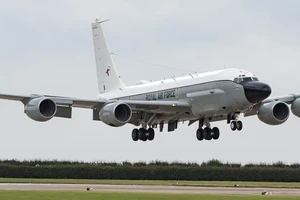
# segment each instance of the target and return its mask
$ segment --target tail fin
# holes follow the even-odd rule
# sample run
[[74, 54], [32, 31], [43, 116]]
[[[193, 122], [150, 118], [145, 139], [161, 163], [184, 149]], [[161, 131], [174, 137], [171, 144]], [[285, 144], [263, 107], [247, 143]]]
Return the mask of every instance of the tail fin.
[[101, 93], [110, 92], [110, 91], [123, 89], [126, 87], [122, 81], [121, 80], [117, 72], [110, 54], [104, 35], [102, 30], [101, 23], [102, 23], [106, 21], [100, 21], [96, 18], [96, 22], [92, 24], [92, 29], [94, 45], [95, 56], [97, 71], [98, 84], [99, 92]]

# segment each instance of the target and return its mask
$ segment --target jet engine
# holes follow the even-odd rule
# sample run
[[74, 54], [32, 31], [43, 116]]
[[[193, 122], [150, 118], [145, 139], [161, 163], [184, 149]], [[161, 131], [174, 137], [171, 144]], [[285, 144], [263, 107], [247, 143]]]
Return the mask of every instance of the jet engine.
[[258, 111], [257, 115], [260, 120], [265, 123], [271, 125], [278, 125], [284, 123], [289, 117], [290, 112], [289, 108], [287, 104], [283, 102], [279, 102], [275, 101], [277, 102], [264, 103], [266, 104], [261, 105]]
[[43, 122], [47, 121], [53, 118], [56, 113], [57, 109], [56, 103], [52, 100], [48, 98], [42, 97], [38, 98], [35, 98], [29, 101], [25, 106], [24, 110], [27, 116], [32, 119], [36, 121]]
[[292, 112], [295, 116], [300, 117], [300, 98], [297, 99], [292, 103], [291, 108]]
[[132, 115], [132, 110], [130, 106], [124, 103], [117, 102], [115, 103], [111, 103], [106, 105], [100, 110], [99, 115], [100, 120], [106, 124], [115, 127], [119, 127], [125, 125], [131, 119]]

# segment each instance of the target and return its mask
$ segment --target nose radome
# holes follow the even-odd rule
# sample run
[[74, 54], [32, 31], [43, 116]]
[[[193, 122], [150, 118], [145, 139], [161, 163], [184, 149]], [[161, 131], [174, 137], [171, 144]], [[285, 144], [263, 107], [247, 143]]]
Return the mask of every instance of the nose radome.
[[248, 82], [242, 83], [243, 87], [244, 87], [245, 95], [247, 99], [250, 103], [257, 103], [262, 101], [269, 97], [272, 91], [271, 92], [271, 88], [268, 84], [257, 81], [250, 81], [252, 82]]

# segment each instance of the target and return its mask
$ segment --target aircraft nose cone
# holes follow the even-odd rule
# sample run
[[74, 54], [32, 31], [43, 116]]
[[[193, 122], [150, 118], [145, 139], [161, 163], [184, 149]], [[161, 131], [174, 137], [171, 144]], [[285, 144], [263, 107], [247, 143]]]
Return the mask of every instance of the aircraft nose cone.
[[262, 101], [269, 97], [272, 91], [270, 86], [267, 84], [257, 81], [252, 81], [250, 82], [246, 82], [242, 84], [244, 88], [246, 98], [247, 98], [249, 102], [253, 103], [257, 103]]

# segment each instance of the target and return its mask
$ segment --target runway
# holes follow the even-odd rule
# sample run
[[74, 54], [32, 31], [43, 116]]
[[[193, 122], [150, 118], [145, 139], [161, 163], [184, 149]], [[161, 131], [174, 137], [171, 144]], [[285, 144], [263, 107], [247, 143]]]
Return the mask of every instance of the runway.
[[113, 185], [91, 184], [36, 184], [14, 183], [0, 183], [0, 190], [13, 190], [48, 191], [86, 191], [87, 187], [93, 188], [91, 192], [95, 191], [98, 192], [129, 192], [152, 193], [169, 193], [192, 194], [248, 194], [254, 194], [258, 195], [265, 191], [269, 192], [273, 195], [287, 195], [300, 196], [300, 189], [294, 189], [272, 188], [256, 188], [224, 187], [199, 187], [177, 186], [159, 186], [137, 185]]

